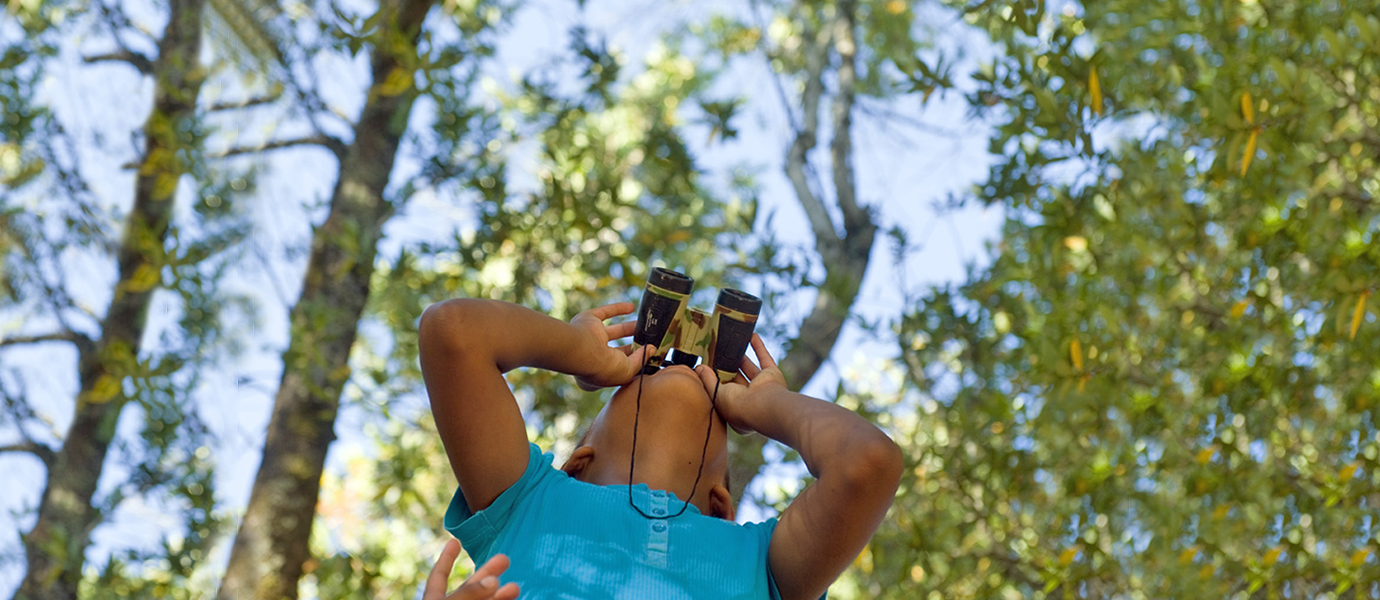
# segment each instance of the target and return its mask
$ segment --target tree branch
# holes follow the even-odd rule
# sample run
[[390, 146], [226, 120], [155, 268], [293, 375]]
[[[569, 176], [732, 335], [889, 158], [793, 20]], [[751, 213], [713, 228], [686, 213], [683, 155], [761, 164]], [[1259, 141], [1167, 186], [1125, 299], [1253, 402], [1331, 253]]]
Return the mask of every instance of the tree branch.
[[280, 99], [282, 95], [280, 92], [269, 96], [264, 96], [252, 98], [235, 102], [230, 102], [216, 103], [211, 105], [208, 110], [210, 112], [219, 112], [233, 110], [237, 110], [271, 103]]
[[[822, 217], [812, 217], [816, 234], [816, 246], [825, 270], [825, 277], [810, 313], [802, 322], [796, 338], [790, 342], [790, 352], [779, 365], [791, 386], [804, 386], [827, 359], [838, 338], [858, 293], [868, 266], [877, 228], [869, 211], [858, 204], [851, 155], [851, 115], [856, 83], [855, 0], [843, 0], [838, 3], [836, 20], [828, 27], [834, 34], [820, 39], [825, 51], [820, 63], [826, 62], [830, 45], [840, 57], [837, 75], [838, 89], [833, 102], [833, 139], [831, 143], [832, 177], [837, 201], [844, 218], [844, 232], [839, 236], [818, 198], [800, 195], [799, 199], [809, 212], [812, 202]], [[807, 102], [817, 103], [821, 84], [815, 71], [805, 90]], [[817, 86], [814, 98], [809, 98], [811, 85]]]
[[[805, 35], [806, 79], [802, 97], [803, 112], [802, 123], [788, 152], [786, 170], [797, 197], [808, 216], [816, 239], [815, 247], [826, 272], [810, 313], [801, 323], [795, 338], [787, 343], [788, 352], [778, 365], [792, 389], [802, 389], [827, 361], [849, 315], [866, 272], [875, 238], [876, 227], [868, 210], [858, 205], [851, 156], [851, 115], [856, 81], [855, 0], [843, 0], [838, 3], [838, 15], [832, 24], [823, 24], [814, 35]], [[808, 153], [817, 143], [819, 99], [825, 93], [822, 75], [828, 63], [831, 50], [840, 56], [838, 97], [833, 100], [833, 139], [831, 143], [832, 178], [844, 220], [843, 234], [839, 233], [819, 196], [812, 191], [807, 179]], [[763, 462], [761, 451], [763, 441], [758, 437], [743, 438], [734, 446], [733, 480], [743, 482], [744, 487], [756, 476]]]
[[221, 153], [209, 155], [209, 158], [226, 158], [239, 155], [259, 153], [279, 149], [299, 146], [312, 145], [322, 146], [329, 150], [338, 158], [343, 157], [347, 146], [341, 140], [322, 134], [309, 137], [268, 142], [258, 146], [248, 147], [235, 147]]
[[122, 50], [117, 52], [83, 57], [84, 62], [90, 64], [101, 62], [124, 62], [129, 64], [136, 68], [142, 75], [149, 75], [153, 70], [152, 60], [141, 54], [128, 50]]
[[816, 145], [818, 125], [819, 100], [824, 91], [822, 73], [828, 57], [830, 32], [829, 28], [823, 26], [815, 36], [815, 43], [807, 48], [805, 87], [802, 96], [803, 113], [801, 126], [788, 152], [785, 171], [808, 218], [815, 236], [817, 248], [829, 251], [821, 254], [835, 255], [839, 239], [836, 229], [822, 201], [810, 188], [805, 171], [809, 153]]
[[920, 132], [936, 136], [954, 139], [961, 138], [966, 132], [927, 123], [920, 120], [878, 103], [874, 100], [870, 102], [866, 101], [859, 102], [855, 105], [863, 114], [882, 120], [890, 121], [910, 127]]
[[15, 345], [31, 344], [56, 341], [59, 342], [67, 342], [80, 345], [83, 336], [73, 331], [67, 330], [38, 335], [5, 337], [0, 337], [0, 347]]
[[[780, 78], [772, 64], [772, 52], [766, 46], [766, 41], [767, 36], [759, 35], [757, 45], [766, 60], [766, 66], [776, 92], [780, 100], [787, 119], [788, 124], [792, 131], [797, 131], [800, 126], [794, 112], [792, 105], [786, 94]], [[752, 0], [751, 5], [754, 18], [759, 31], [764, 32], [768, 29], [766, 21], [760, 13], [760, 0]]]
[[32, 441], [0, 446], [0, 454], [12, 452], [19, 452], [32, 454], [47, 466], [51, 466], [52, 462], [55, 460], [56, 454], [52, 449]]
[[851, 161], [851, 114], [854, 102], [856, 82], [856, 49], [854, 14], [855, 8], [851, 0], [839, 2], [838, 12], [833, 39], [840, 61], [838, 72], [838, 90], [833, 102], [833, 139], [831, 145], [831, 158], [836, 198], [843, 215], [845, 236], [872, 222], [865, 211], [857, 204], [854, 171]]

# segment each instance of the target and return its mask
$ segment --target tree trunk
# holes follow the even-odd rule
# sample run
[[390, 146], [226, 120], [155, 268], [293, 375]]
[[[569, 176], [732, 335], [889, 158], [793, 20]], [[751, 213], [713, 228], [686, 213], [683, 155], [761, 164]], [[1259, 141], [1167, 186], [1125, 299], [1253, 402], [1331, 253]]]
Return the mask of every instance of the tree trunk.
[[[790, 387], [799, 391], [812, 378], [832, 351], [859, 291], [868, 266], [877, 228], [866, 208], [858, 205], [851, 156], [851, 118], [856, 80], [855, 1], [843, 0], [838, 3], [835, 22], [817, 32], [812, 43], [805, 48], [807, 77], [802, 95], [803, 118], [787, 156], [786, 173], [811, 224], [817, 251], [826, 270], [825, 280], [818, 290], [815, 306], [802, 323], [795, 338], [786, 344], [787, 352], [779, 365]], [[810, 188], [806, 175], [808, 153], [816, 146], [820, 96], [824, 93], [822, 75], [832, 47], [839, 59], [837, 75], [838, 89], [832, 101], [834, 136], [830, 151], [835, 198], [843, 218], [843, 234], [839, 233], [822, 201]], [[764, 464], [762, 453], [765, 438], [755, 435], [739, 439], [733, 450], [734, 456], [730, 469], [732, 481], [743, 482], [734, 492], [737, 501]]]
[[333, 438], [341, 391], [351, 372], [347, 361], [368, 296], [378, 240], [393, 208], [383, 197], [416, 94], [410, 86], [401, 93], [384, 85], [396, 70], [406, 69], [408, 82], [417, 64], [416, 45], [423, 21], [432, 4], [431, 0], [402, 0], [381, 5], [386, 16], [371, 57], [372, 85], [353, 138], [343, 157], [327, 220], [315, 232], [301, 296], [291, 313], [291, 343], [283, 356], [284, 368], [250, 501], [233, 546], [227, 571], [217, 597], [222, 600], [279, 600], [296, 598], [304, 563], [309, 556], [309, 542], [327, 450]]
[[15, 598], [26, 600], [52, 599], [75, 600], [91, 532], [101, 519], [101, 513], [91, 503], [125, 398], [122, 392], [125, 367], [139, 355], [149, 305], [162, 268], [177, 184], [189, 165], [179, 155], [191, 142], [197, 101], [206, 70], [197, 61], [201, 45], [203, 0], [172, 0], [169, 4], [169, 19], [152, 72], [155, 79], [154, 105], [144, 126], [145, 150], [135, 185], [134, 201], [117, 255], [119, 277], [103, 321], [101, 338], [92, 347], [80, 345], [79, 362], [80, 389], [73, 421], [48, 471], [48, 480], [40, 504], [36, 526], [24, 537], [27, 570]]

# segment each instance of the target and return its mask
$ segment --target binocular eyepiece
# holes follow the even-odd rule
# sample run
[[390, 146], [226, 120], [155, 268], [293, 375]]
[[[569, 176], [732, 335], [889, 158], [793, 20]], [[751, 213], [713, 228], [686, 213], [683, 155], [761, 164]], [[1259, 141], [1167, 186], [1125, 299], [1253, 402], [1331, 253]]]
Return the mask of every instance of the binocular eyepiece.
[[639, 308], [634, 340], [639, 345], [655, 345], [656, 353], [648, 359], [643, 373], [656, 373], [669, 359], [669, 363], [694, 367], [701, 358], [714, 369], [721, 382], [731, 381], [737, 373], [754, 330], [762, 302], [758, 297], [736, 289], [720, 290], [713, 314], [688, 306], [694, 280], [681, 273], [658, 267], [649, 276]]

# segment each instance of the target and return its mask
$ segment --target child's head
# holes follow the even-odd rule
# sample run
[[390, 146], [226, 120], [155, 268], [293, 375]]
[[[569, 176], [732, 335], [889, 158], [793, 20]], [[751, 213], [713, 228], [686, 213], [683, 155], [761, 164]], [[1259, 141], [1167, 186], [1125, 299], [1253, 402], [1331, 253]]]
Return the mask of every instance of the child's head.
[[[683, 500], [690, 491], [700, 467], [702, 449], [704, 453], [703, 472], [691, 502], [704, 514], [732, 520], [735, 513], [728, 489], [727, 426], [712, 408], [710, 395], [699, 376], [687, 366], [670, 366], [650, 375], [645, 375], [618, 389], [591, 424], [575, 451], [562, 469], [579, 480], [598, 485], [627, 485], [630, 456], [633, 448], [633, 420], [637, 419], [637, 454], [633, 483], [642, 483], [653, 489], [672, 491]], [[640, 418], [637, 414], [638, 386], [642, 385]], [[710, 428], [707, 450], [705, 446], [706, 426]]]

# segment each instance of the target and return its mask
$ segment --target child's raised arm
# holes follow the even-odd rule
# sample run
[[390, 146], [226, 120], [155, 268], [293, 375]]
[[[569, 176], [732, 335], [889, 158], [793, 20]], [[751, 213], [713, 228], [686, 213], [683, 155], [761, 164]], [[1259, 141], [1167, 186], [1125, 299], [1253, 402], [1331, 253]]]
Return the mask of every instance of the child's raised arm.
[[633, 312], [632, 303], [618, 303], [583, 312], [567, 323], [514, 304], [482, 299], [455, 299], [433, 304], [424, 312], [419, 325], [419, 347], [422, 371], [436, 423], [464, 498], [472, 511], [483, 510], [522, 476], [528, 461], [528, 442], [522, 414], [502, 374], [517, 367], [536, 367], [573, 375], [587, 389], [624, 384], [633, 378], [641, 366], [629, 347], [611, 348], [608, 342], [632, 335], [635, 322], [605, 326], [604, 320]]
[[[717, 410], [728, 424], [741, 431], [756, 431], [797, 451], [816, 480], [801, 492], [781, 515], [772, 536], [768, 552], [769, 564], [783, 600], [812, 600], [820, 597], [863, 549], [891, 505], [901, 477], [904, 462], [898, 446], [878, 428], [851, 411], [837, 405], [790, 391], [759, 336], [754, 335], [751, 344], [761, 364], [760, 368], [745, 357], [736, 383], [723, 384], [718, 393]], [[717, 380], [712, 371], [703, 366], [696, 370], [710, 390]]]

